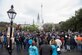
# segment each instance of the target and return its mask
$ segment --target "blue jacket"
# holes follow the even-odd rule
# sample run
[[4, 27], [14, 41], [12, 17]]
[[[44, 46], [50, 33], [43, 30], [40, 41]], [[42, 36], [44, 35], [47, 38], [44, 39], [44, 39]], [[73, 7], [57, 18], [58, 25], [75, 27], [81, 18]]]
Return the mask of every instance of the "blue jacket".
[[4, 36], [4, 39], [3, 43], [6, 44], [7, 42], [7, 38], [8, 37]]
[[29, 55], [39, 55], [38, 50], [39, 49], [35, 46], [30, 45], [29, 50]]
[[58, 55], [57, 50], [58, 46], [54, 45], [51, 45], [52, 51], [52, 55]]
[[29, 45], [32, 45], [32, 41], [34, 40], [30, 39], [28, 41]]

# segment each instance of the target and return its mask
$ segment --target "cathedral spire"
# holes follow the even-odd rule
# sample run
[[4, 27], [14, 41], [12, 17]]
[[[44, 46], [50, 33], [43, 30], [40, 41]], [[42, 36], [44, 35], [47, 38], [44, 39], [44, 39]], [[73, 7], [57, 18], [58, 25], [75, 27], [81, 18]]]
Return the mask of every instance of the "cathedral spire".
[[41, 4], [41, 18], [42, 22], [41, 20], [42, 24], [44, 23], [43, 16], [43, 4]]
[[40, 21], [39, 12], [37, 18], [37, 22], [39, 25]]

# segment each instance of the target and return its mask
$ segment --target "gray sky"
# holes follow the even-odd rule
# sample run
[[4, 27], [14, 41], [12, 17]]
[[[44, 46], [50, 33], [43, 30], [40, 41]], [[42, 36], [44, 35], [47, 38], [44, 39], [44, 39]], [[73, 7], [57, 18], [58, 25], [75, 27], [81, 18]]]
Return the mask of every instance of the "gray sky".
[[27, 23], [28, 24], [32, 24], [33, 19], [36, 21], [34, 22], [38, 22], [35, 20], [37, 20], [38, 12], [40, 15], [41, 17], [41, 4], [43, 4], [42, 14], [44, 14], [42, 16], [44, 20], [45, 23], [48, 23], [46, 22], [51, 23], [57, 23], [61, 21], [65, 21], [65, 20], [69, 19], [69, 17], [73, 16], [76, 10], [80, 9], [81, 7], [82, 9], [82, 3], [81, 5], [82, 1], [82, 0], [0, 0], [0, 21], [10, 22], [10, 21], [6, 12], [11, 8], [9, 7], [13, 4], [14, 5], [14, 9], [17, 13], [16, 18], [15, 17], [14, 22], [18, 24], [22, 24]]

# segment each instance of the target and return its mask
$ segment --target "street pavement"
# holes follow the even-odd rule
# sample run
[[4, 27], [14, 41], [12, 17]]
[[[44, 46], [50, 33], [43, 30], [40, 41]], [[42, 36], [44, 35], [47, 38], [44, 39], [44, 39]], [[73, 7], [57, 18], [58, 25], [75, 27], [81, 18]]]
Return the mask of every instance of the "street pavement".
[[74, 50], [70, 50], [72, 51], [64, 51], [60, 54], [63, 55], [82, 55], [82, 53], [80, 51]]
[[[71, 50], [73, 51], [61, 51], [63, 52], [59, 55], [82, 55], [82, 53], [76, 50]], [[12, 55], [28, 55], [26, 51], [26, 50], [23, 49], [19, 52], [15, 51], [17, 50], [15, 48], [12, 53]], [[4, 48], [2, 49], [0, 49], [0, 55], [9, 55], [7, 50]]]
[[[12, 55], [28, 55], [26, 51], [27, 50], [21, 49], [20, 53], [19, 51], [18, 53], [15, 48], [14, 50], [13, 48]], [[9, 54], [7, 49], [3, 48], [4, 49], [0, 49], [0, 55], [9, 55]]]

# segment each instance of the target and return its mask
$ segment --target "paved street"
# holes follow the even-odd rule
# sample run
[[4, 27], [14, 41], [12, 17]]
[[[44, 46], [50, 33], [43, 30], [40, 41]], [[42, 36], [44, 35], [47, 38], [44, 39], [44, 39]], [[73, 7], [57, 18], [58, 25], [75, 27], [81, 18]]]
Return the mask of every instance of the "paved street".
[[69, 52], [62, 52], [62, 54], [60, 55], [82, 55], [82, 53], [81, 53], [77, 51], [69, 51], [71, 52], [67, 51]]
[[[80, 53], [80, 52], [76, 50], [72, 51], [74, 50], [66, 52], [63, 51], [61, 54], [62, 55], [82, 55], [82, 53]], [[13, 51], [13, 54], [11, 55], [28, 55], [26, 51], [25, 50], [21, 50], [21, 52], [17, 53], [15, 48]], [[6, 49], [0, 49], [0, 55], [9, 55]]]
[[[12, 55], [28, 55], [26, 51], [24, 50], [19, 51], [21, 52], [17, 52], [15, 48], [12, 53]], [[5, 49], [0, 49], [0, 55], [9, 55], [8, 51]]]

